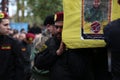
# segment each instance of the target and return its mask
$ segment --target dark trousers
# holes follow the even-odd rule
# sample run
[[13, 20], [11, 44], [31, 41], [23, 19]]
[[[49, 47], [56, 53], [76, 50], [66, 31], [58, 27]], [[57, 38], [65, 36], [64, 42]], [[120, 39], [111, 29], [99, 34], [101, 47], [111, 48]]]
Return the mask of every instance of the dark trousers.
[[72, 76], [74, 79], [75, 80], [94, 80], [94, 77], [92, 69], [91, 60], [92, 60], [91, 57], [90, 51], [91, 53], [90, 49], [86, 48], [87, 49], [79, 49], [69, 50], [68, 57], [68, 61], [69, 69], [72, 74]]
[[115, 49], [117, 50], [112, 51], [114, 52], [111, 51], [111, 66], [112, 70], [111, 71], [113, 79], [111, 80], [120, 80], [120, 54], [119, 50]]
[[95, 80], [112, 80], [112, 77], [109, 71], [108, 70], [108, 53], [106, 48], [104, 47], [102, 48], [94, 48], [92, 49], [93, 59], [92, 64], [93, 62], [93, 70], [95, 78]]
[[120, 76], [113, 76], [113, 79], [111, 80], [120, 80]]

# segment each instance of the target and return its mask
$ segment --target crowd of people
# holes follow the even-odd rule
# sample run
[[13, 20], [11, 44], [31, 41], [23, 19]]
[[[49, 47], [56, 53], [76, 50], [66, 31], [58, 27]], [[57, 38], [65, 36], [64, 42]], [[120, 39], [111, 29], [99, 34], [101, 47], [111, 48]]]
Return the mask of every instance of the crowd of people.
[[[34, 27], [33, 27], [27, 31], [29, 32], [27, 32], [23, 29], [19, 32], [16, 30], [12, 30], [10, 27], [10, 20], [8, 15], [4, 12], [0, 12], [0, 65], [1, 63], [0, 70], [0, 80], [120, 80], [120, 63], [119, 59], [120, 53], [119, 55], [120, 50], [119, 43], [120, 39], [119, 41], [120, 28], [119, 30], [120, 23], [120, 19], [118, 19], [107, 24], [105, 28], [104, 29], [104, 39], [106, 43], [106, 46], [102, 47], [90, 48], [86, 48], [68, 49], [65, 44], [62, 40], [62, 32], [64, 20], [64, 12], [58, 12], [54, 14], [50, 15], [48, 15], [45, 19], [43, 24], [45, 29], [43, 31], [38, 27], [34, 24]], [[108, 71], [108, 49], [111, 53], [111, 72]], [[43, 64], [41, 61], [41, 53], [44, 54], [49, 54], [46, 59], [47, 63], [45, 67], [44, 64], [45, 60], [43, 58]], [[120, 4], [120, 0], [118, 0], [119, 5]]]

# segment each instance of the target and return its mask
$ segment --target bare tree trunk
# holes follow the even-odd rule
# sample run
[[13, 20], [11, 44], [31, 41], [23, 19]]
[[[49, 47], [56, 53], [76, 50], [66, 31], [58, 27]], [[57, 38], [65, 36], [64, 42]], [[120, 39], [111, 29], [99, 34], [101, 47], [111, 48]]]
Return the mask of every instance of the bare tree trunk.
[[15, 0], [17, 1], [17, 15], [16, 13], [17, 17], [17, 22], [21, 21], [20, 20], [19, 14], [20, 6], [19, 0]]
[[21, 6], [22, 16], [21, 17], [21, 21], [24, 22], [24, 16], [25, 18], [24, 13], [25, 8], [24, 4], [24, 0], [22, 0]]

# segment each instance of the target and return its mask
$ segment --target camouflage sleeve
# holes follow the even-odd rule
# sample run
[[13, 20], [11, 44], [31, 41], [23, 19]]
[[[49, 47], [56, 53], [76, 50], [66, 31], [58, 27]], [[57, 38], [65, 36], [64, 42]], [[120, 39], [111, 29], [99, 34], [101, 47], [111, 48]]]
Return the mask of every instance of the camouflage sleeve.
[[38, 53], [44, 50], [46, 47], [45, 43], [48, 39], [48, 37], [43, 36], [42, 38], [41, 36], [41, 41], [38, 43], [37, 43], [35, 47], [35, 51]]
[[41, 48], [42, 51], [37, 54], [34, 61], [36, 61], [34, 63], [35, 67], [37, 67], [39, 69], [48, 69], [53, 65], [56, 60], [58, 56], [57, 57], [56, 51], [58, 48], [53, 38], [49, 39], [46, 41], [46, 44], [45, 42]]

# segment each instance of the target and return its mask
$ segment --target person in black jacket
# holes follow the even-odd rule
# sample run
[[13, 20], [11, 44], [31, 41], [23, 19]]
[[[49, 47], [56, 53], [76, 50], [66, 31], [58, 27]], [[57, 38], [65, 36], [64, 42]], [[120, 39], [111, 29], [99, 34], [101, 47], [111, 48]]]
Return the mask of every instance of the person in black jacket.
[[[106, 43], [106, 45], [110, 51], [111, 53], [111, 69], [112, 77], [113, 79], [111, 80], [120, 80], [120, 35], [119, 37], [120, 33], [120, 18], [117, 19], [109, 23], [108, 24], [104, 29], [104, 39]], [[118, 0], [119, 5], [120, 4], [120, 0]]]
[[32, 72], [31, 69], [32, 69], [31, 64], [31, 60], [30, 59], [32, 44], [35, 37], [35, 35], [31, 33], [27, 33], [26, 35], [25, 33], [25, 37], [21, 42], [21, 52], [23, 57], [22, 61], [23, 59], [24, 72], [25, 76], [24, 74], [25, 77], [24, 80], [30, 80]]
[[[39, 69], [46, 69], [44, 70], [48, 69], [50, 72], [50, 80], [72, 80], [69, 78], [71, 78], [69, 74], [69, 72], [66, 68], [67, 61], [66, 59], [68, 58], [65, 58], [66, 56], [65, 46], [64, 43], [63, 43], [61, 38], [63, 25], [63, 12], [59, 12], [55, 14], [55, 22], [54, 26], [55, 28], [54, 35], [49, 38], [45, 43], [43, 46], [42, 51], [39, 53], [38, 54], [35, 59], [35, 66]], [[41, 57], [40, 53], [41, 55], [41, 53], [47, 55], [46, 58], [43, 54], [43, 57]]]
[[19, 48], [20, 43], [9, 36], [8, 37], [10, 28], [10, 23], [8, 15], [4, 12], [0, 12], [0, 80], [23, 80], [24, 73], [23, 69], [24, 69], [22, 61], [22, 56], [20, 50], [20, 46]]

